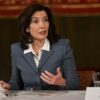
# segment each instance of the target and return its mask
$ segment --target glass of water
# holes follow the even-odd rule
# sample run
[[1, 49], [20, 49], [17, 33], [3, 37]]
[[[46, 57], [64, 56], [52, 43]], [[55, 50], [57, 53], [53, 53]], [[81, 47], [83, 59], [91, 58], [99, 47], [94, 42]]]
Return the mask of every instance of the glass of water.
[[93, 75], [93, 82], [95, 87], [100, 87], [100, 72], [95, 72]]

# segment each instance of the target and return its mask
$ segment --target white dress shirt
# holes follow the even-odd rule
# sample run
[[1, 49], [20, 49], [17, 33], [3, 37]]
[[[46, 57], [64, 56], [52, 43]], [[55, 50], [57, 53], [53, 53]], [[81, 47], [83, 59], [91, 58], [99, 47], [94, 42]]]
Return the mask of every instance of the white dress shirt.
[[40, 50], [39, 49], [38, 56], [35, 52], [34, 49], [33, 49], [31, 44], [29, 44], [29, 48], [25, 50], [24, 49], [24, 54], [31, 52], [32, 52], [34, 56], [33, 56], [36, 66], [38, 67], [41, 57], [43, 49], [44, 50], [49, 51], [50, 49], [50, 43], [48, 39], [45, 39], [45, 40], [44, 44]]

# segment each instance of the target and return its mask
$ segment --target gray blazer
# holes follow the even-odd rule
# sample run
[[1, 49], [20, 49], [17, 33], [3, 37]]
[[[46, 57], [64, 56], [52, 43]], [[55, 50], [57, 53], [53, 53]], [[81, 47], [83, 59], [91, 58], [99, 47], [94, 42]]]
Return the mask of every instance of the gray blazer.
[[[39, 67], [37, 68], [34, 61], [33, 56], [35, 56], [31, 53], [24, 54], [23, 50], [21, 48], [19, 43], [12, 44], [11, 49], [12, 67], [12, 71], [11, 78], [9, 82], [10, 86], [11, 84], [11, 89], [15, 89], [13, 90], [20, 89], [25, 89], [32, 88], [36, 90], [52, 90], [67, 89], [72, 90], [79, 89], [79, 82], [76, 71], [76, 68], [73, 56], [72, 51], [69, 44], [69, 40], [67, 39], [60, 39], [59, 41], [52, 45], [51, 44], [50, 50], [49, 52], [44, 50], [42, 54], [41, 61], [40, 59]], [[50, 85], [41, 80], [40, 77], [41, 72], [45, 72], [43, 71], [47, 70], [53, 74], [56, 74], [56, 70], [59, 66], [60, 67], [62, 74], [66, 81], [66, 85], [65, 87], [57, 86]]]

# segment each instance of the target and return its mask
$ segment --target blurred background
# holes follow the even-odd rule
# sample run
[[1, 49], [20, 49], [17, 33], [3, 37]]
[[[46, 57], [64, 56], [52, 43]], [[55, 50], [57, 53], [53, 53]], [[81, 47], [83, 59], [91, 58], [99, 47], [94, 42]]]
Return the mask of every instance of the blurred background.
[[75, 58], [77, 69], [80, 69], [84, 70], [91, 69], [98, 71], [100, 71], [100, 27], [100, 1], [98, 0], [0, 0], [0, 79], [7, 80], [9, 80], [11, 71], [11, 65], [10, 50], [11, 44], [18, 41], [19, 40], [19, 36], [18, 21], [18, 16], [25, 7], [32, 3], [39, 3], [43, 4], [47, 6], [52, 10], [54, 17], [55, 24], [57, 28], [57, 32], [61, 35], [65, 37], [70, 39], [70, 43], [73, 50], [73, 53]]

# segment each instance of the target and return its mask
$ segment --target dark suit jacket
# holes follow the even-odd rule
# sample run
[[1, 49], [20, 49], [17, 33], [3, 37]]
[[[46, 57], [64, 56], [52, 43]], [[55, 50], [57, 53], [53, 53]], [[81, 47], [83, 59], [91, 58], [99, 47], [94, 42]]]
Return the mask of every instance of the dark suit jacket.
[[59, 86], [55, 86], [49, 85], [41, 80], [40, 77], [41, 72], [45, 72], [43, 71], [47, 70], [53, 74], [56, 74], [56, 71], [57, 67], [60, 67], [63, 77], [66, 79], [66, 87], [65, 85], [64, 89], [71, 89], [69, 90], [79, 89], [79, 82], [76, 71], [76, 68], [73, 56], [72, 51], [69, 44], [69, 40], [67, 39], [60, 39], [59, 41], [54, 44], [50, 46], [50, 51], [43, 51], [39, 66], [38, 69], [36, 66], [33, 57], [34, 55], [31, 53], [24, 54], [23, 50], [21, 48], [19, 43], [16, 43], [11, 46], [11, 50], [12, 64], [12, 73], [11, 78], [9, 82], [11, 85], [11, 89], [23, 89], [32, 88], [38, 90], [36, 89], [43, 90], [56, 90], [61, 89], [63, 88]]

